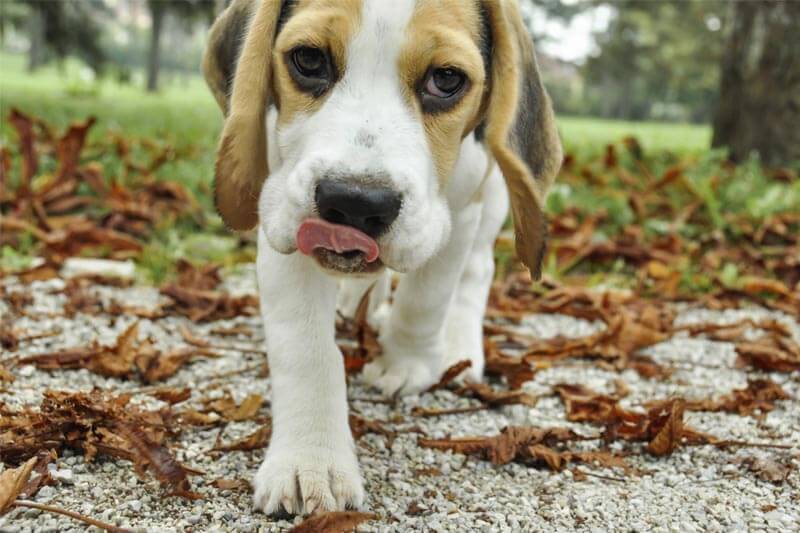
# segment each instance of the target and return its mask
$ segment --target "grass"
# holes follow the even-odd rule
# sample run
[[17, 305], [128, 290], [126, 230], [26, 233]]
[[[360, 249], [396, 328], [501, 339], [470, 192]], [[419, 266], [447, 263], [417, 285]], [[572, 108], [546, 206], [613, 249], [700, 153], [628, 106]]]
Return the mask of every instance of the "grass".
[[[0, 68], [3, 72], [0, 82], [0, 106], [4, 117], [11, 105], [43, 117], [61, 128], [73, 120], [90, 115], [97, 116], [99, 123], [93, 135], [100, 135], [106, 130], [118, 131], [130, 136], [154, 137], [179, 146], [188, 142], [204, 148], [213, 148], [222, 122], [219, 110], [199, 75], [168, 83], [156, 94], [145, 93], [140, 86], [124, 85], [108, 80], [93, 82], [82, 80], [84, 68], [77, 61], [67, 61], [61, 69], [49, 65], [32, 75], [25, 72], [23, 56], [0, 53]], [[635, 135], [647, 151], [700, 152], [709, 146], [710, 128], [702, 125], [618, 121], [592, 118], [558, 116], [558, 123], [567, 151], [576, 151], [617, 142], [626, 136]], [[9, 139], [9, 126], [4, 122], [0, 128], [0, 136], [6, 143]]]
[[[77, 61], [69, 60], [59, 67], [49, 66], [31, 75], [25, 72], [25, 57], [0, 52], [0, 144], [14, 146], [17, 137], [6, 120], [11, 107], [44, 119], [61, 132], [72, 122], [93, 115], [99, 120], [91, 132], [90, 143], [107, 146], [107, 135], [118, 135], [131, 140], [135, 151], [137, 139], [147, 139], [174, 148], [175, 155], [158, 170], [158, 179], [181, 182], [191, 190], [209, 215], [202, 223], [181, 221], [156, 228], [139, 263], [150, 279], [157, 282], [168, 275], [176, 257], [232, 262], [231, 257], [249, 258], [253, 250], [235, 251], [236, 238], [226, 231], [211, 207], [211, 186], [217, 138], [222, 125], [222, 116], [200, 76], [166, 76], [161, 90], [153, 94], [144, 92], [141, 80], [136, 84], [121, 84], [111, 79], [87, 80], [85, 68]], [[618, 233], [634, 220], [626, 184], [604, 175], [602, 160], [607, 145], [614, 144], [624, 167], [635, 175], [639, 170], [638, 163], [630, 159], [621, 141], [628, 136], [634, 136], [643, 150], [647, 166], [656, 177], [675, 164], [689, 165], [687, 172], [695, 198], [701, 198], [715, 228], [724, 230], [724, 214], [733, 210], [759, 218], [791, 208], [793, 202], [800, 202], [800, 185], [778, 185], [765, 177], [757, 160], [736, 169], [736, 179], [726, 180], [722, 190], [718, 190], [718, 175], [723, 163], [723, 154], [709, 151], [710, 128], [700, 125], [632, 122], [561, 116], [557, 119], [566, 151], [581, 165], [601, 177], [602, 187], [568, 179], [558, 182], [547, 201], [550, 212], [556, 214], [570, 207], [576, 207], [586, 214], [602, 210], [608, 214], [606, 225], [599, 229], [607, 234]], [[120, 163], [115, 154], [104, 154], [101, 149], [91, 154], [105, 167], [106, 176], [115, 177]], [[18, 263], [24, 259], [24, 250], [0, 253], [0, 266]], [[647, 220], [645, 230], [657, 232], [669, 224], [669, 220]], [[683, 205], [685, 198], [670, 198], [673, 205]]]

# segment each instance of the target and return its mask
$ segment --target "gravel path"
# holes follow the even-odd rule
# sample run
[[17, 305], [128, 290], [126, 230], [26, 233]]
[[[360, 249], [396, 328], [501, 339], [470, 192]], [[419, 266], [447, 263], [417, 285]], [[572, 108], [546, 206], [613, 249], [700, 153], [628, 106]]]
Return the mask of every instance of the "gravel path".
[[[768, 373], [793, 399], [776, 403], [776, 409], [760, 418], [721, 413], [687, 413], [688, 425], [721, 438], [793, 445], [791, 450], [748, 448], [722, 450], [711, 446], [684, 447], [665, 459], [635, 452], [628, 461], [643, 473], [625, 476], [616, 471], [581, 464], [588, 477], [578, 481], [569, 469], [559, 473], [513, 464], [498, 467], [477, 459], [418, 447], [416, 433], [400, 433], [389, 449], [383, 436], [369, 433], [357, 443], [370, 509], [381, 518], [358, 529], [366, 531], [722, 531], [800, 531], [800, 375]], [[100, 458], [91, 464], [69, 453], [58, 459], [54, 475], [60, 483], [42, 489], [34, 500], [85, 514], [124, 527], [152, 531], [279, 531], [289, 528], [300, 519], [275, 521], [250, 509], [250, 494], [216, 489], [205, 484], [215, 478], [251, 478], [264, 452], [231, 452], [212, 457], [205, 452], [214, 445], [219, 428], [185, 430], [174, 450], [180, 461], [207, 474], [193, 478], [193, 485], [205, 498], [197, 501], [163, 497], [154, 479], [139, 480], [129, 462]], [[553, 384], [564, 382], [587, 385], [600, 392], [613, 390], [614, 380], [622, 379], [631, 390], [622, 405], [631, 406], [675, 394], [689, 399], [713, 397], [746, 386], [746, 378], [762, 374], [735, 369], [733, 344], [683, 336], [677, 336], [646, 351], [657, 361], [676, 368], [666, 381], [647, 381], [631, 370], [620, 374], [581, 364], [542, 370], [524, 387], [534, 394], [548, 394]], [[351, 410], [366, 419], [384, 421], [393, 429], [419, 428], [430, 437], [492, 435], [507, 425], [566, 426], [585, 433], [595, 432], [591, 426], [566, 422], [563, 403], [555, 396], [542, 397], [536, 407], [510, 406], [503, 409], [421, 419], [410, 414], [414, 406], [442, 408], [471, 404], [446, 390], [405, 398], [392, 405], [367, 401], [378, 396], [355, 379], [350, 384]], [[202, 359], [184, 368], [165, 384], [193, 387], [192, 401], [221, 394], [228, 388], [239, 402], [250, 393], [268, 394], [270, 379], [258, 377], [256, 371], [233, 372], [255, 366], [261, 356], [228, 352], [219, 359]], [[23, 343], [16, 354], [25, 355], [87, 344], [94, 340], [110, 345], [134, 318], [77, 315], [72, 318], [19, 318], [14, 325], [29, 334], [61, 329], [62, 334]], [[141, 384], [96, 376], [85, 370], [45, 372], [26, 366], [14, 369], [16, 381], [0, 393], [0, 400], [11, 406], [38, 405], [45, 389], [88, 390], [95, 386], [120, 391], [142, 388]], [[197, 326], [178, 316], [155, 321], [141, 320], [140, 335], [149, 335], [163, 348], [185, 344], [178, 329], [185, 324], [202, 337], [219, 326], [246, 325], [260, 336], [259, 318], [249, 317]], [[84, 531], [83, 524], [47, 513], [18, 508], [0, 519], [0, 532]], [[524, 321], [526, 331], [541, 337], [585, 335], [603, 326], [561, 315], [532, 315]], [[770, 316], [790, 325], [800, 342], [800, 326], [784, 315], [759, 309], [731, 311], [687, 309], [677, 319], [679, 323], [726, 322]], [[31, 290], [36, 300], [27, 310], [33, 313], [59, 312], [65, 297], [50, 293], [64, 284], [58, 279], [21, 287], [6, 281], [8, 291]], [[794, 471], [780, 485], [761, 480], [742, 463], [754, 458], [790, 462]], [[159, 298], [156, 289], [98, 287], [97, 293], [139, 306], [153, 305]], [[230, 442], [257, 429], [252, 421], [228, 424], [223, 439]], [[251, 291], [252, 272], [227, 280], [233, 289]], [[253, 346], [253, 338], [243, 336], [223, 343]], [[137, 394], [136, 400], [159, 406], [157, 399]], [[0, 305], [0, 317], [9, 312], [4, 303]]]

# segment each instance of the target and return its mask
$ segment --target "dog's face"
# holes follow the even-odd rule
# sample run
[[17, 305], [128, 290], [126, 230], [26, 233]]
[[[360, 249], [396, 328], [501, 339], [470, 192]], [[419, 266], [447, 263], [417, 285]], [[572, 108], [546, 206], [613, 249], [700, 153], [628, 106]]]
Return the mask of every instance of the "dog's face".
[[[252, 0], [237, 0], [226, 13], [230, 20], [238, 13], [251, 20], [234, 79], [230, 110], [220, 150], [217, 173], [217, 208], [234, 228], [252, 226], [252, 204], [260, 183], [268, 175], [258, 201], [258, 218], [271, 246], [280, 252], [291, 253], [298, 249], [315, 257], [325, 269], [358, 275], [380, 269], [385, 264], [398, 271], [415, 270], [439, 251], [450, 235], [450, 212], [444, 195], [463, 140], [482, 123], [487, 127], [488, 140], [508, 180], [518, 169], [509, 145], [509, 130], [522, 128], [522, 133], [536, 137], [534, 129], [550, 126], [549, 104], [535, 74], [535, 60], [523, 58], [524, 47], [517, 48], [514, 33], [519, 30], [497, 0], [268, 0], [252, 6]], [[557, 138], [551, 132], [538, 137], [555, 145], [535, 148], [547, 155], [540, 157], [539, 169], [530, 168], [530, 161], [522, 161], [521, 172], [530, 174], [526, 192], [517, 186], [516, 200], [530, 203], [521, 213], [541, 218], [540, 201], [553, 171], [549, 159], [559, 158]], [[517, 109], [528, 91], [519, 89], [526, 62], [531, 63], [535, 79], [528, 80], [540, 98], [528, 112], [546, 119], [533, 127], [530, 120], [519, 120]], [[276, 111], [274, 137], [267, 139], [263, 131], [267, 110], [272, 105]], [[213, 77], [226, 79], [231, 68], [219, 74], [206, 58], [206, 74], [215, 89]], [[229, 21], [217, 32], [241, 32], [242, 23]], [[511, 84], [504, 96], [492, 99], [490, 87]], [[228, 106], [227, 87], [216, 91], [222, 107]], [[221, 63], [231, 61], [220, 57], [220, 44], [214, 62], [221, 72]], [[530, 142], [516, 142], [515, 152], [524, 151]], [[533, 183], [533, 173], [545, 174], [540, 184]], [[519, 217], [512, 183], [512, 204]], [[505, 49], [508, 57], [498, 55], [496, 48]], [[216, 39], [230, 47], [230, 38]]]
[[[353, 250], [337, 253], [321, 246], [314, 255], [323, 267], [348, 272], [371, 270], [382, 263], [402, 272], [417, 268], [437, 252], [449, 236], [450, 218], [444, 192], [463, 138], [475, 125], [483, 94], [485, 71], [480, 50], [482, 43], [480, 19], [476, 4], [447, 2], [417, 6], [415, 0], [372, 0], [352, 1], [298, 2], [278, 32], [272, 56], [274, 101], [278, 110], [275, 161], [260, 197], [260, 220], [272, 247], [284, 253], [293, 252], [298, 246], [298, 232], [305, 220], [316, 218], [352, 225], [376, 241], [380, 257], [370, 262], [365, 251]], [[328, 201], [325, 192], [330, 187], [337, 198]], [[383, 191], [375, 201], [369, 201], [375, 190]]]

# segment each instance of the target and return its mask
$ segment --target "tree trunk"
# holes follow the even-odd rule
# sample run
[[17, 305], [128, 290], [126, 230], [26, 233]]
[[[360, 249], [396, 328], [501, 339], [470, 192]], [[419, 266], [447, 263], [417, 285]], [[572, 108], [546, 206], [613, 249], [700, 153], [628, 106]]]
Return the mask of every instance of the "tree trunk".
[[722, 64], [719, 101], [714, 122], [712, 146], [728, 146], [730, 157], [735, 161], [745, 160], [752, 152], [757, 152], [764, 163], [774, 166], [787, 165], [800, 160], [800, 36], [800, 2], [789, 0], [732, 1], [732, 25]]
[[165, 5], [163, 1], [157, 0], [150, 0], [148, 4], [150, 8], [151, 18], [151, 38], [148, 62], [147, 92], [155, 92], [158, 88], [158, 79], [160, 67], [160, 43], [165, 15]]
[[32, 8], [30, 16], [28, 20], [29, 36], [30, 42], [28, 56], [28, 63], [27, 68], [28, 72], [33, 72], [44, 63], [45, 41], [45, 20], [43, 14], [36, 4], [32, 4]]

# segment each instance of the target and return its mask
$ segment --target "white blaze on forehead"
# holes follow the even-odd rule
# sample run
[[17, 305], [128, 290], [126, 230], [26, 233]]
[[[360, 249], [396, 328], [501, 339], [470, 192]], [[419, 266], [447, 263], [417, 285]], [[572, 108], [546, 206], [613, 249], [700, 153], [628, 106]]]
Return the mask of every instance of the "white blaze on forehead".
[[348, 54], [346, 79], [349, 75], [360, 81], [370, 80], [384, 82], [391, 81], [399, 85], [397, 66], [398, 58], [405, 39], [406, 29], [414, 12], [416, 0], [363, 0], [361, 22], [361, 26], [348, 47]]

